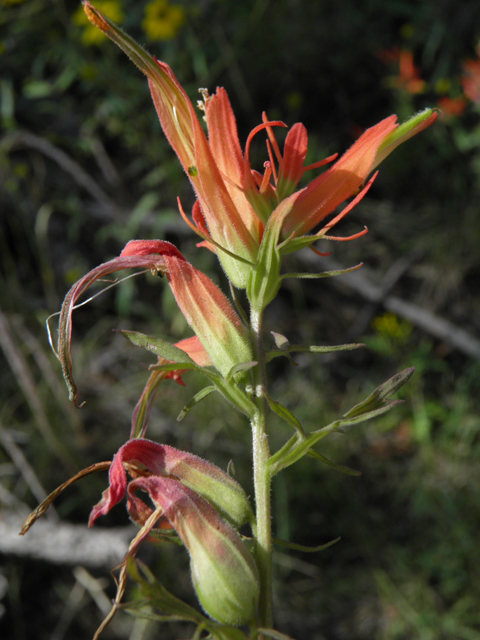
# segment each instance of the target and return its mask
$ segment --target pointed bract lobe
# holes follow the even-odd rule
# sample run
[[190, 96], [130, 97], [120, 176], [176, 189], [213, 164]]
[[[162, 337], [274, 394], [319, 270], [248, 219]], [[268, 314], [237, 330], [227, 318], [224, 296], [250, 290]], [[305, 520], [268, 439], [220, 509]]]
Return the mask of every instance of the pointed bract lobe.
[[308, 139], [308, 135], [305, 126], [301, 123], [297, 123], [292, 126], [287, 135], [284, 146], [284, 153], [278, 176], [277, 190], [279, 202], [292, 193], [298, 184], [304, 172], [304, 163], [307, 155]]

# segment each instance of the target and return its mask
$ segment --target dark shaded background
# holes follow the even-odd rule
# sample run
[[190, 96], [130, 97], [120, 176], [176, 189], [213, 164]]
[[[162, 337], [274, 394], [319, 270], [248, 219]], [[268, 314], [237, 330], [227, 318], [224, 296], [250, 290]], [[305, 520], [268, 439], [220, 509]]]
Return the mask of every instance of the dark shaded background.
[[[341, 543], [319, 554], [279, 551], [276, 557], [277, 628], [300, 640], [480, 640], [479, 461], [480, 196], [479, 103], [463, 95], [464, 60], [475, 60], [480, 28], [480, 6], [477, 0], [334, 1], [284, 0], [179, 2], [186, 19], [170, 41], [150, 41], [142, 23], [146, 0], [113, 0], [114, 10], [123, 10], [122, 27], [173, 68], [194, 101], [199, 87], [227, 87], [243, 142], [264, 111], [290, 125], [301, 120], [310, 131], [309, 163], [348, 147], [361, 131], [394, 112], [401, 120], [446, 98], [465, 100], [461, 116], [447, 115], [432, 128], [398, 149], [383, 165], [373, 189], [337, 232], [347, 235], [367, 224], [370, 233], [353, 243], [329, 245], [333, 259], [345, 267], [364, 261], [360, 280], [288, 281], [267, 315], [268, 328], [287, 335], [292, 343], [334, 344], [354, 340], [365, 341], [367, 349], [334, 357], [299, 357], [297, 369], [275, 360], [271, 368], [272, 392], [311, 430], [329, 422], [401, 368], [416, 365], [417, 372], [401, 394], [406, 403], [385, 417], [324, 441], [323, 455], [363, 472], [361, 477], [345, 476], [307, 459], [277, 477], [274, 489], [276, 537], [314, 546], [342, 535]], [[213, 255], [199, 249], [175, 208], [177, 194], [188, 211], [194, 201], [187, 180], [160, 130], [144, 78], [118, 49], [106, 40], [91, 44], [85, 27], [77, 22], [78, 3], [58, 0], [0, 0], [0, 298], [0, 560], [0, 634], [16, 640], [90, 638], [113, 592], [109, 569], [114, 565], [88, 538], [87, 515], [107, 483], [105, 474], [86, 478], [60, 499], [43, 537], [53, 545], [54, 554], [16, 537], [19, 517], [74, 472], [100, 460], [108, 460], [127, 437], [131, 412], [147, 378], [146, 357], [111, 329], [128, 328], [178, 339], [191, 335], [167, 288], [151, 278], [129, 280], [75, 312], [74, 359], [78, 387], [87, 404], [78, 412], [68, 402], [58, 363], [50, 350], [44, 324], [77, 277], [117, 254], [130, 238], [164, 238], [176, 243], [194, 265], [226, 284]], [[203, 383], [191, 375], [186, 390], [168, 381], [161, 391], [151, 420], [150, 437], [204, 456], [225, 468], [232, 458], [239, 481], [251, 492], [248, 427], [242, 418], [211, 396], [180, 424], [174, 418]], [[166, 548], [145, 555], [170, 590], [192, 599], [186, 560], [181, 550]], [[192, 629], [135, 622], [124, 614], [105, 633], [104, 638], [191, 638]], [[399, 69], [393, 50], [412, 52], [424, 89], [415, 94]], [[288, 265], [293, 269], [328, 269], [329, 261], [309, 254]], [[120, 506], [97, 527], [114, 527], [120, 536], [128, 522]], [[66, 535], [66, 554], [54, 553], [63, 543], [54, 537], [64, 523], [79, 526]], [[289, 435], [285, 425], [272, 421], [274, 448]], [[265, 157], [260, 136], [252, 150], [259, 169]]]

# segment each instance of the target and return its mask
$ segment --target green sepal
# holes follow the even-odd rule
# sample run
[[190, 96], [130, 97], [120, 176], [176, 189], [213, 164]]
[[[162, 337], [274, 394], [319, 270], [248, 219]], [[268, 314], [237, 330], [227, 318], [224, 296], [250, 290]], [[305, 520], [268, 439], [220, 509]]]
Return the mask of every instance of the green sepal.
[[206, 387], [197, 393], [184, 407], [176, 419], [179, 422], [183, 420], [190, 411], [195, 405], [213, 392], [217, 391], [216, 386], [210, 386]]
[[358, 471], [346, 466], [335, 463], [330, 460], [318, 452], [314, 450], [309, 450], [306, 455], [317, 460], [322, 462], [331, 468], [341, 473], [352, 476], [361, 476], [362, 472]]
[[279, 247], [280, 252], [282, 256], [298, 251], [302, 249], [310, 246], [317, 241], [322, 238], [314, 235], [310, 236], [306, 236], [296, 237], [292, 236], [283, 242]]
[[276, 296], [280, 287], [281, 281], [280, 273], [281, 265], [281, 257], [277, 245], [279, 234], [279, 230], [272, 231], [267, 224], [259, 250], [256, 267], [250, 272], [247, 288], [247, 294], [252, 308], [258, 311], [262, 311]]
[[341, 540], [341, 537], [337, 537], [336, 539], [332, 540], [325, 544], [313, 547], [307, 546], [302, 545], [274, 538], [273, 541], [274, 544], [294, 550], [303, 552], [312, 553], [318, 552], [327, 549]]
[[305, 437], [305, 434], [301, 424], [291, 411], [278, 402], [274, 400], [267, 394], [266, 397], [271, 410], [296, 430], [296, 431], [300, 436]]
[[357, 270], [363, 266], [363, 263], [359, 263], [359, 264], [349, 268], [340, 270], [335, 270], [318, 273], [293, 273], [283, 274], [280, 278], [281, 280], [289, 278], [306, 279], [316, 279], [321, 278], [332, 277], [346, 274]]
[[365, 347], [365, 343], [348, 343], [348, 344], [329, 346], [303, 345], [289, 345], [283, 346], [277, 350], [270, 350], [265, 353], [266, 362], [269, 362], [273, 359], [280, 356], [286, 356], [291, 353], [298, 352], [321, 353], [325, 354], [340, 351], [353, 350], [358, 348]]
[[284, 219], [291, 210], [297, 196], [294, 194], [280, 203], [268, 220], [258, 252], [256, 267], [250, 272], [247, 288], [247, 294], [252, 308], [258, 311], [262, 311], [276, 296], [281, 284], [280, 272], [281, 268], [281, 253], [278, 245]]
[[272, 477], [283, 469], [293, 464], [306, 455], [315, 444], [331, 433], [343, 427], [360, 423], [383, 414], [390, 410], [395, 406], [403, 402], [402, 400], [389, 400], [389, 396], [396, 392], [400, 387], [406, 383], [413, 373], [414, 368], [410, 368], [397, 374], [374, 390], [367, 399], [356, 405], [339, 419], [302, 439], [297, 433], [285, 443], [283, 447], [279, 450], [269, 459], [268, 464]]
[[158, 356], [166, 359], [178, 364], [187, 364], [192, 365], [196, 368], [200, 369], [187, 353], [170, 343], [160, 338], [143, 334], [139, 332], [126, 330], [119, 330], [117, 331], [137, 346], [142, 347]]

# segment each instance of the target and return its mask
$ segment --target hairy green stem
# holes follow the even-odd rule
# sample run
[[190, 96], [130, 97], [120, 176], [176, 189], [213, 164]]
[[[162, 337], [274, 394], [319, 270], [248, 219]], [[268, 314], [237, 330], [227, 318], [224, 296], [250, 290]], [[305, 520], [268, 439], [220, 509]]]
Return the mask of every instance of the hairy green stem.
[[268, 628], [273, 627], [272, 602], [272, 540], [271, 517], [271, 478], [267, 463], [270, 456], [269, 444], [267, 430], [267, 410], [265, 357], [262, 340], [262, 313], [251, 310], [250, 325], [252, 345], [254, 350], [254, 357], [258, 364], [252, 371], [253, 392], [255, 403], [257, 409], [252, 422], [253, 456], [254, 472], [254, 486], [256, 510], [256, 554], [260, 576], [259, 625]]

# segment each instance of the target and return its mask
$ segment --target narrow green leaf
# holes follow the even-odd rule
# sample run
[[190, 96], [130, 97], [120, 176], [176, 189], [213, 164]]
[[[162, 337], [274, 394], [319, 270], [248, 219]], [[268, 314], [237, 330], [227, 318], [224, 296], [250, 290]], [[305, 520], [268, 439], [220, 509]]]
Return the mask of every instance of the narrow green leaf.
[[151, 611], [152, 606], [151, 601], [147, 598], [140, 598], [121, 605], [122, 610], [127, 612], [136, 617], [139, 618], [156, 622], [175, 622], [184, 619], [176, 615], [160, 614], [156, 614]]
[[178, 371], [179, 369], [184, 370], [192, 370], [199, 369], [198, 365], [186, 363], [170, 362], [172, 363], [157, 364], [153, 364], [148, 367], [150, 371]]
[[303, 345], [299, 344], [293, 344], [278, 350], [268, 351], [265, 354], [266, 362], [269, 362], [275, 358], [282, 356], [286, 357], [291, 353], [333, 353], [336, 351], [351, 351], [354, 349], [358, 349], [365, 346], [365, 344], [358, 342], [353, 342], [349, 344], [339, 344], [332, 346]]
[[244, 323], [247, 327], [249, 324], [249, 319], [239, 299], [236, 291], [234, 286], [230, 280], [229, 282], [229, 286], [231, 294], [235, 304], [236, 308]]
[[336, 539], [332, 540], [325, 544], [313, 547], [306, 546], [295, 543], [289, 542], [282, 540], [277, 539], [273, 539], [274, 544], [295, 550], [305, 552], [318, 552], [328, 548], [341, 540], [341, 537], [337, 537]]
[[396, 375], [381, 385], [364, 401], [356, 405], [340, 419], [310, 434], [304, 439], [291, 439], [269, 459], [270, 474], [273, 476], [283, 469], [293, 464], [306, 455], [315, 444], [334, 431], [338, 430], [342, 427], [350, 426], [377, 417], [390, 410], [403, 400], [389, 400], [388, 397], [399, 389], [413, 374], [414, 369], [410, 368]]
[[291, 253], [296, 252], [304, 248], [308, 247], [320, 239], [316, 236], [303, 236], [298, 238], [292, 236], [286, 240], [279, 245], [279, 249], [282, 256], [287, 255]]
[[372, 419], [381, 415], [389, 411], [394, 407], [400, 404], [403, 404], [404, 400], [394, 400], [387, 403], [382, 407], [359, 415], [352, 418], [341, 418], [341, 426], [351, 426]]
[[[348, 343], [346, 344], [330, 346], [317, 346], [313, 345], [305, 349], [309, 351], [313, 353], [328, 353], [340, 351], [353, 350], [359, 348], [365, 347], [365, 343]], [[298, 351], [297, 346], [292, 346], [292, 351]], [[303, 351], [304, 349], [300, 349]]]
[[192, 364], [194, 367], [199, 368], [191, 358], [184, 351], [170, 343], [160, 338], [143, 334], [135, 331], [119, 330], [119, 332], [137, 346], [142, 347], [156, 355], [180, 364]]
[[185, 418], [190, 411], [196, 404], [209, 395], [217, 390], [215, 386], [210, 386], [204, 388], [195, 395], [190, 402], [186, 404], [178, 416], [176, 420], [179, 422]]
[[271, 409], [280, 417], [297, 431], [297, 432], [301, 437], [305, 437], [305, 434], [300, 422], [298, 420], [289, 410], [278, 402], [273, 400], [267, 393], [267, 400]]
[[[229, 626], [218, 624], [211, 622], [205, 625], [205, 629], [208, 630], [211, 635], [207, 638], [213, 638], [216, 640], [249, 640], [249, 639], [244, 632], [237, 628]], [[196, 640], [194, 637], [192, 640]]]
[[343, 417], [346, 418], [352, 418], [373, 411], [390, 403], [388, 398], [406, 383], [413, 373], [415, 369], [412, 367], [397, 374], [385, 382], [373, 391], [366, 399], [349, 410]]
[[281, 349], [268, 351], [266, 353], [266, 361], [268, 362], [277, 357], [282, 356], [286, 356], [291, 353], [300, 352], [320, 353], [325, 354], [340, 351], [352, 350], [366, 346], [362, 343], [348, 343], [348, 344], [329, 346], [305, 345], [289, 345]]
[[250, 399], [239, 387], [235, 382], [228, 381], [219, 374], [205, 368], [199, 368], [199, 372], [209, 379], [215, 386], [217, 391], [229, 402], [241, 412], [250, 418], [252, 418], [256, 410], [255, 404]]
[[270, 468], [272, 472], [272, 476], [276, 474], [282, 467], [278, 468], [280, 464], [297, 445], [305, 439], [297, 433], [288, 440], [283, 446], [283, 447], [270, 457], [267, 464]]
[[329, 271], [318, 273], [290, 273], [280, 276], [280, 279], [293, 278], [315, 279], [319, 278], [332, 277], [346, 274], [357, 270], [363, 266], [363, 263], [359, 263], [359, 264], [349, 268], [341, 270], [337, 270]]
[[178, 546], [184, 546], [183, 542], [180, 539], [175, 531], [173, 531], [162, 529], [157, 529], [153, 528], [150, 532], [149, 535], [154, 538], [160, 541], [164, 542], [168, 542], [174, 544]]
[[339, 472], [352, 476], [360, 476], [363, 474], [359, 471], [355, 470], [343, 465], [339, 465], [333, 462], [318, 452], [314, 450], [309, 450], [306, 455], [309, 457], [316, 459], [322, 462], [331, 468]]
[[[341, 425], [341, 421], [336, 421], [316, 432], [314, 432], [305, 438], [291, 445], [290, 441], [268, 461], [271, 466], [271, 470], [272, 476], [276, 474], [283, 469], [293, 464], [306, 455], [312, 446], [335, 430]], [[287, 444], [291, 446], [286, 447]]]

